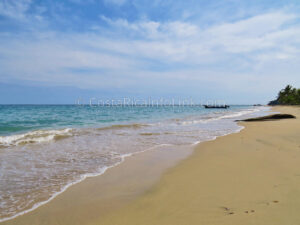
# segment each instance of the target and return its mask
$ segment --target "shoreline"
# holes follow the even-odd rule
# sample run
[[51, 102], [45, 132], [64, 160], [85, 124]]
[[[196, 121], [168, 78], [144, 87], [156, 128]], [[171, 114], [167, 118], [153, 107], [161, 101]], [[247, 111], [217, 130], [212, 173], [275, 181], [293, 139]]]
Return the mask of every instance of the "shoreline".
[[238, 225], [242, 224], [257, 225], [265, 225], [300, 224], [299, 212], [300, 208], [300, 172], [299, 168], [300, 158], [300, 107], [274, 107], [272, 111], [278, 111], [295, 115], [298, 119], [255, 122], [241, 122], [245, 129], [238, 133], [218, 138], [214, 141], [200, 143], [192, 155], [164, 173], [160, 181], [146, 193], [127, 206], [91, 224], [104, 225], [112, 224], [116, 225], [149, 224], [163, 225], [170, 224], [174, 225], [189, 224], [207, 224]]
[[[139, 152], [127, 154], [122, 155], [122, 157], [121, 161], [116, 163], [116, 164], [102, 168], [100, 172], [87, 174], [83, 175], [77, 180], [70, 183], [65, 186], [59, 191], [55, 193], [48, 199], [34, 204], [33, 207], [20, 212], [12, 216], [0, 219], [0, 223], [2, 224], [5, 222], [13, 220], [19, 217], [38, 209], [40, 207], [50, 202], [56, 198], [58, 196], [64, 193], [68, 189], [74, 185], [85, 181], [86, 179], [91, 178], [97, 177], [102, 175], [109, 169], [116, 167], [120, 164], [124, 162], [126, 157], [138, 154], [143, 154], [144, 152], [151, 151], [154, 149], [160, 149], [166, 146], [170, 146], [170, 148], [176, 148], [176, 145], [166, 144], [161, 144], [163, 145], [151, 147], [148, 149]], [[241, 132], [239, 131], [243, 129], [244, 128], [240, 126], [237, 130], [226, 133], [222, 135], [216, 136], [211, 139], [206, 140], [203, 142], [214, 140], [218, 137], [225, 136], [234, 133]], [[185, 145], [185, 149], [189, 148], [193, 148], [193, 150], [196, 145], [204, 141], [198, 141], [194, 143], [189, 145]], [[174, 156], [170, 155], [171, 159]], [[246, 113], [244, 112], [243, 111], [242, 115]], [[216, 118], [219, 119], [224, 117], [219, 117], [221, 118]], [[180, 153], [180, 154], [185, 155], [185, 154]], [[241, 114], [240, 111], [239, 114]], [[232, 115], [229, 116], [232, 117]], [[174, 153], [169, 153], [172, 154]]]
[[[83, 180], [72, 184], [62, 192], [57, 194], [49, 200], [35, 208], [2, 222], [0, 224], [40, 224], [44, 216], [49, 217], [50, 221], [49, 224], [58, 224], [50, 220], [51, 217], [62, 217], [66, 212], [70, 217], [74, 212], [64, 209], [65, 203], [70, 207], [74, 207], [71, 205], [76, 205], [77, 210], [81, 211], [82, 203], [94, 204], [94, 196], [89, 196], [87, 200], [83, 196], [77, 201], [74, 197], [82, 196], [88, 192], [96, 192], [98, 204], [107, 203], [111, 200], [115, 201], [112, 205], [102, 208], [103, 213], [108, 211], [115, 210], [122, 206], [127, 204], [134, 199], [141, 195], [154, 185], [159, 180], [161, 176], [167, 169], [171, 168], [185, 158], [191, 155], [194, 151], [193, 144], [189, 148], [186, 146], [179, 147], [166, 145], [130, 155], [130, 157], [125, 157], [126, 159], [119, 163], [106, 169], [104, 173], [95, 176], [87, 177]], [[76, 224], [78, 219], [71, 218], [71, 221], [64, 221], [64, 224]], [[156, 168], [149, 170], [151, 164], [155, 164]], [[85, 219], [78, 224], [86, 224]], [[129, 177], [129, 180], [126, 181], [125, 177]], [[67, 204], [72, 200], [73, 204]], [[57, 207], [62, 211], [56, 211]], [[97, 187], [101, 187], [99, 190]]]
[[[130, 197], [130, 200], [127, 199], [127, 200], [121, 203], [117, 203], [118, 207], [114, 206], [109, 210], [106, 210], [102, 207], [103, 212], [113, 212], [117, 211], [122, 208], [125, 207], [130, 204], [136, 200], [137, 200], [150, 190], [158, 184], [156, 183], [161, 181], [160, 180], [164, 178], [165, 174], [169, 174], [169, 170], [173, 170], [173, 167], [177, 168], [177, 167], [183, 163], [183, 161], [189, 160], [191, 157], [190, 155], [186, 156], [188, 155], [183, 156], [179, 154], [177, 159], [173, 160], [173, 162], [169, 162], [169, 165], [159, 171], [160, 172], [156, 171], [158, 173], [157, 174], [153, 176], [153, 174], [151, 175], [153, 179], [150, 181], [146, 181], [147, 179], [144, 181], [146, 185], [141, 188], [142, 187], [136, 188], [139, 189], [139, 193], [132, 194], [134, 195]], [[44, 217], [51, 217], [51, 207], [50, 206], [50, 211], [49, 210], [47, 206], [47, 205], [52, 203], [57, 206], [57, 204], [53, 202], [57, 199], [54, 199], [54, 200], [45, 205], [42, 206], [38, 209], [35, 210], [22, 216], [20, 216], [15, 219], [6, 221], [7, 222], [3, 222], [0, 224], [27, 224], [27, 222], [31, 221], [30, 224], [40, 224], [38, 223], [32, 223], [32, 221], [34, 221], [39, 218]], [[81, 189], [85, 187], [79, 187], [77, 186], [87, 186], [85, 185], [79, 185], [88, 182], [93, 183], [95, 182], [89, 182], [92, 180], [97, 179], [105, 175], [100, 175], [102, 176], [91, 178], [87, 178], [85, 181], [71, 187], [70, 188], [70, 189], [74, 189], [73, 187], [77, 187], [79, 188], [74, 188], [76, 189]], [[132, 161], [135, 161], [136, 156], [132, 157], [130, 157], [124, 162], [121, 164], [124, 169], [124, 164], [126, 163], [125, 167], [126, 167], [130, 164], [132, 164]], [[211, 143], [215, 142], [215, 140], [213, 141], [208, 141], [198, 144], [195, 150], [192, 150], [193, 154], [191, 155], [194, 155], [198, 148], [207, 143], [208, 145]], [[239, 133], [232, 133], [229, 135], [217, 137], [217, 140], [231, 136], [236, 134], [240, 134], [240, 130]], [[108, 177], [107, 173], [111, 170], [113, 170], [113, 173], [119, 173], [118, 171], [116, 172], [115, 170], [120, 170], [118, 166], [112, 168], [105, 173]], [[86, 220], [88, 221], [82, 220], [80, 224], [88, 224], [93, 221]], [[144, 153], [137, 155], [137, 158], [142, 158], [145, 157]], [[40, 208], [46, 208], [47, 209], [42, 210], [44, 213], [35, 213], [35, 212], [39, 211]], [[58, 198], [60, 198], [60, 196], [66, 195], [67, 192], [69, 192], [69, 189], [67, 191], [57, 197]], [[64, 219], [65, 224], [78, 224], [73, 222], [75, 221], [69, 223], [65, 220]], [[50, 224], [59, 224], [52, 221], [51, 223], [47, 222]], [[44, 214], [46, 213], [44, 212], [50, 212], [50, 215]], [[99, 224], [95, 221], [98, 219], [94, 219], [95, 224]], [[242, 126], [245, 127], [245, 123], [242, 123]], [[144, 162], [148, 161], [145, 158], [142, 160], [146, 160], [146, 161], [142, 161]], [[118, 200], [114, 199], [114, 201], [118, 202]], [[151, 155], [153, 153], [147, 152]], [[177, 162], [179, 162], [179, 165], [177, 165]], [[79, 191], [79, 192], [83, 191], [84, 193], [84, 190]], [[242, 128], [241, 130], [246, 130]], [[59, 214], [61, 213], [57, 212], [55, 212]], [[103, 215], [101, 215], [105, 217], [107, 216]], [[148, 154], [148, 156], [146, 158], [150, 156]], [[156, 157], [158, 156], [154, 156], [154, 158]], [[125, 162], [129, 160], [127, 163]], [[152, 156], [149, 157], [153, 157], [153, 154]], [[164, 163], [166, 162], [161, 162]], [[136, 166], [138, 165], [133, 165]], [[111, 207], [106, 207], [109, 208]], [[101, 224], [103, 223], [98, 223]]]
[[3, 223], [7, 221], [12, 220], [20, 216], [24, 215], [37, 209], [41, 206], [42, 206], [48, 203], [54, 199], [59, 195], [64, 193], [69, 188], [74, 185], [78, 184], [81, 182], [85, 181], [86, 179], [95, 177], [103, 175], [108, 169], [115, 167], [124, 162], [127, 157], [134, 155], [135, 154], [126, 154], [125, 156], [124, 154], [121, 160], [121, 161], [111, 166], [109, 166], [102, 168], [101, 172], [98, 173], [88, 174], [83, 175], [81, 178], [75, 181], [70, 183], [65, 186], [58, 192], [57, 192], [54, 194], [48, 199], [44, 201], [37, 203], [31, 208], [24, 211], [22, 211], [10, 217], [8, 217], [1, 219], [0, 217], [0, 223]]

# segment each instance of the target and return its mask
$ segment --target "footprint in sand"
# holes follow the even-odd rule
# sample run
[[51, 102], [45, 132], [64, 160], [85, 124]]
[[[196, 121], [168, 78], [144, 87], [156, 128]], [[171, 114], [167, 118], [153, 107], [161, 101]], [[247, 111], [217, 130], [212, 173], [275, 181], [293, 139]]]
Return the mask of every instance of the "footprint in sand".
[[248, 214], [249, 213], [251, 213], [249, 212], [254, 213], [255, 211], [256, 210], [251, 210], [250, 212], [248, 210], [244, 212]]
[[227, 207], [219, 207], [221, 208], [227, 212], [227, 214], [231, 215], [235, 213], [229, 210], [231, 209]]

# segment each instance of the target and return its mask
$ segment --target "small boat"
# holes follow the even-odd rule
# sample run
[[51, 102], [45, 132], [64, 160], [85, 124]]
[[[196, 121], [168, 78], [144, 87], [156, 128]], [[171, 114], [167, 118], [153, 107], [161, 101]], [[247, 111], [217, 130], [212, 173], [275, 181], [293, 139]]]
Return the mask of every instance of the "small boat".
[[224, 109], [231, 107], [228, 105], [204, 105], [205, 108], [226, 108]]

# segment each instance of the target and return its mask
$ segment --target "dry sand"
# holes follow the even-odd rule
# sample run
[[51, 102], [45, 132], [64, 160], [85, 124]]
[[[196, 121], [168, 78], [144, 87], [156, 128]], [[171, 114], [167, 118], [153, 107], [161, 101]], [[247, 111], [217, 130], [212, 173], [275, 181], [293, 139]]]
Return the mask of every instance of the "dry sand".
[[60, 224], [65, 225], [72, 224], [105, 225], [187, 225], [200, 224], [245, 225], [249, 224], [262, 225], [300, 225], [300, 107], [274, 107], [274, 110], [295, 115], [298, 119], [290, 119], [275, 121], [253, 122], [242, 123], [246, 128], [239, 133], [221, 137], [216, 140], [199, 144], [193, 154], [166, 172], [160, 177], [161, 172], [172, 165], [178, 160], [185, 156], [179, 154], [172, 160], [168, 160], [152, 153], [141, 154], [127, 160], [121, 165], [110, 170], [102, 176], [90, 179], [72, 187], [49, 203], [32, 212], [3, 224], [53, 224]]

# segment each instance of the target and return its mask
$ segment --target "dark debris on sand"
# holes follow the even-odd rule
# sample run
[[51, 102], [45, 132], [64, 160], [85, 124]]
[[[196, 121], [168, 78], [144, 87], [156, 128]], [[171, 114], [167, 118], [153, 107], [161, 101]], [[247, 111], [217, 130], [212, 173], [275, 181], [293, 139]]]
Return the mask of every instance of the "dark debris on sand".
[[274, 115], [265, 116], [261, 117], [253, 118], [242, 120], [236, 120], [236, 122], [243, 121], [241, 122], [246, 122], [263, 121], [268, 121], [284, 119], [292, 119], [297, 118], [293, 115], [289, 114], [272, 114]]

